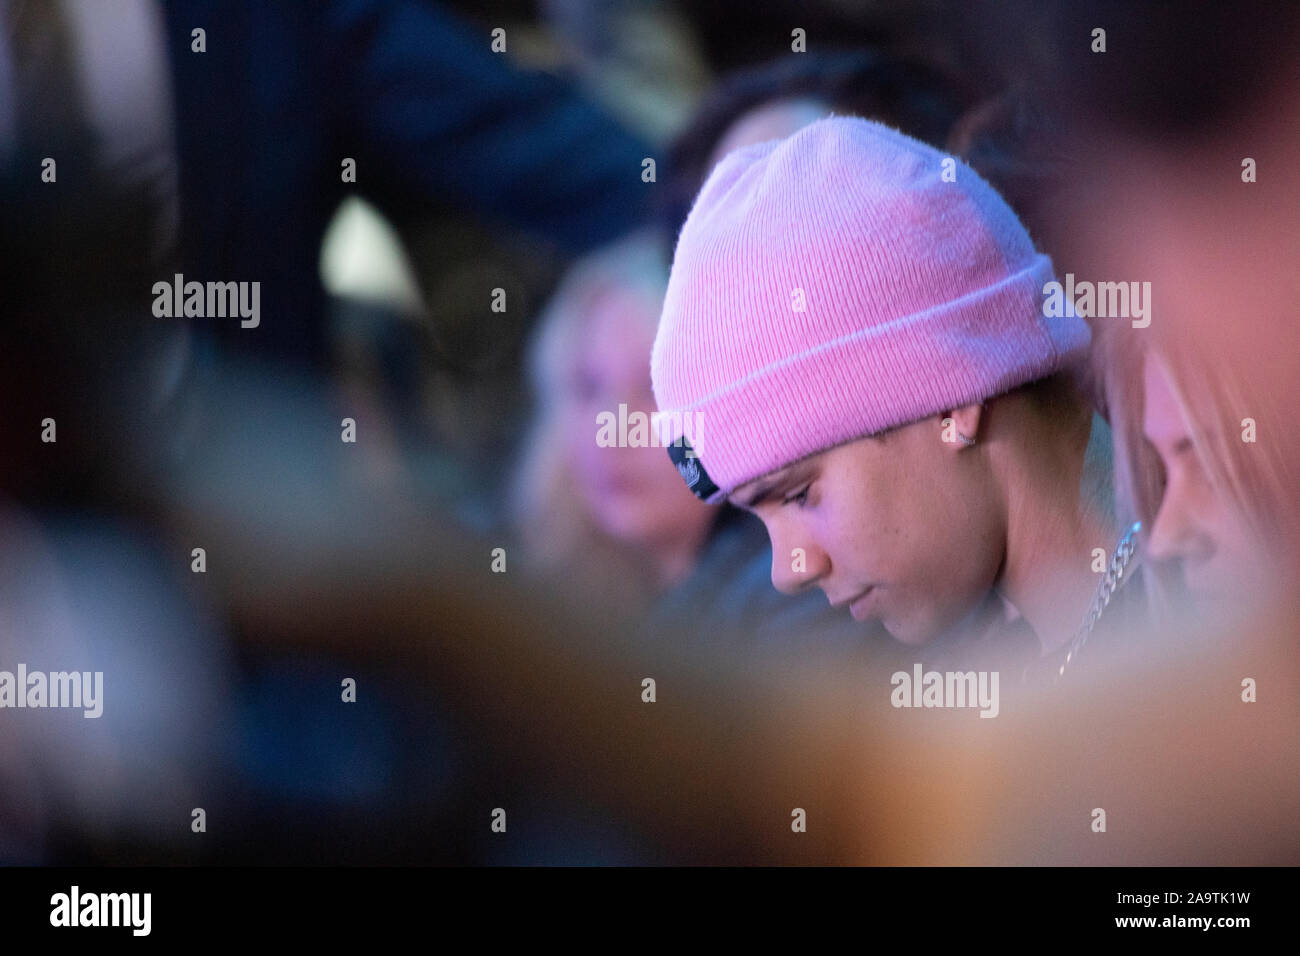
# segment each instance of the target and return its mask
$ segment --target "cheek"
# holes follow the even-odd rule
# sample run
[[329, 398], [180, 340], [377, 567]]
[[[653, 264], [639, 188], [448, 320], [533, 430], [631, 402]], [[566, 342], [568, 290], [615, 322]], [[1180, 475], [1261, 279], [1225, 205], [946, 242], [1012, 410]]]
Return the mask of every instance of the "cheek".
[[887, 569], [892, 569], [917, 600], [955, 614], [977, 601], [994, 585], [1003, 555], [1003, 540], [996, 508], [978, 482], [960, 483], [944, 462], [929, 471], [929, 480], [902, 489], [891, 514], [880, 522], [880, 537], [876, 540]]
[[568, 456], [579, 465], [578, 471], [582, 474], [587, 474], [600, 467], [602, 457], [613, 449], [601, 448], [596, 441], [598, 427], [595, 422], [595, 415], [588, 415], [585, 408], [576, 407], [565, 414], [562, 427], [563, 445]]
[[1203, 527], [1212, 540], [1215, 558], [1243, 570], [1248, 570], [1251, 564], [1259, 560], [1251, 535], [1242, 518], [1218, 495], [1206, 494], [1190, 505], [1202, 517]]
[[856, 579], [883, 579], [888, 576], [888, 569], [897, 566], [897, 528], [885, 521], [877, 504], [859, 492], [849, 493], [842, 488], [823, 488], [817, 507], [800, 512], [792, 505], [785, 509], [791, 512], [789, 522], [793, 547], [803, 543], [817, 548], [827, 555], [833, 567], [844, 576]]
[[861, 457], [834, 479], [827, 492], [827, 523], [851, 550], [866, 554], [880, 567], [904, 568], [926, 563], [928, 554], [942, 545], [945, 513], [943, 488], [936, 481], [944, 473], [928, 436], [916, 430], [891, 446], [865, 448]]
[[1200, 467], [1189, 466], [1167, 486], [1162, 506], [1190, 517], [1211, 540], [1218, 555], [1229, 557], [1247, 551], [1245, 528], [1226, 499], [1215, 490]]

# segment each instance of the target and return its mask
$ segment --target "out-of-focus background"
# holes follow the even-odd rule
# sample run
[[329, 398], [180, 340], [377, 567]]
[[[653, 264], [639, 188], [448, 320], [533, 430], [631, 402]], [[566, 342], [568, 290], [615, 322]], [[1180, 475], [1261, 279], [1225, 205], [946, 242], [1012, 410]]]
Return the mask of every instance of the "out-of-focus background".
[[[859, 688], [905, 661], [887, 635], [830, 614], [820, 593], [786, 598], [771, 589], [768, 539], [755, 518], [697, 502], [659, 448], [598, 446], [598, 414], [653, 411], [648, 362], [677, 232], [710, 168], [732, 148], [783, 136], [830, 112], [875, 118], [963, 157], [1002, 192], [1059, 269], [1158, 244], [1171, 249], [1196, 226], [1190, 202], [1161, 223], [1134, 215], [1133, 198], [1158, 187], [1187, 200], [1205, 164], [1172, 158], [1263, 154], [1285, 168], [1295, 137], [1297, 15], [1281, 5], [1246, 12], [1144, 3], [769, 2], [323, 0], [317, 3], [0, 0], [3, 316], [0, 364], [0, 669], [102, 671], [105, 712], [0, 710], [0, 860], [8, 863], [149, 862], [543, 863], [800, 862], [1057, 862], [1049, 835], [1023, 846], [985, 818], [953, 812], [944, 788], [957, 779], [988, 795], [1014, 761], [1053, 745], [1025, 732], [1013, 753], [970, 770], [991, 729], [954, 755], [859, 700]], [[155, 283], [259, 283], [258, 316], [158, 315]], [[1262, 181], [1256, 212], [1217, 211], [1250, 248], [1292, 248], [1293, 227], [1265, 212], [1297, 207], [1293, 176]], [[835, 823], [792, 844], [789, 807], [804, 805]], [[905, 842], [908, 824], [949, 826], [951, 852]], [[1125, 860], [1168, 859], [1171, 843], [1154, 843]], [[498, 808], [509, 818], [508, 839], [489, 828]], [[1095, 27], [1107, 29], [1107, 53], [1090, 50]]]

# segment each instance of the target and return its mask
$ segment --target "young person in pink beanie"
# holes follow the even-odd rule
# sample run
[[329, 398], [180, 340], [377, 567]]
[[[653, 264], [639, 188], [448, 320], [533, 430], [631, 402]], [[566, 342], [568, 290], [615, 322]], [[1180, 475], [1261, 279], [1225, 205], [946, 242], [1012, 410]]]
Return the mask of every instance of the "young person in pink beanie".
[[1032, 630], [1041, 671], [1059, 676], [1078, 657], [1115, 591], [1133, 576], [1134, 535], [1117, 525], [1111, 505], [1109, 432], [1073, 379], [1090, 339], [1082, 318], [1045, 316], [1043, 291], [1054, 271], [1005, 202], [969, 166], [879, 123], [832, 116], [781, 140], [747, 146], [724, 157], [702, 187], [679, 237], [651, 364], [663, 440], [694, 493], [710, 502], [729, 500], [761, 517], [773, 542], [772, 583], [789, 594], [817, 586], [858, 620], [878, 619], [895, 638], [913, 646], [961, 630]]

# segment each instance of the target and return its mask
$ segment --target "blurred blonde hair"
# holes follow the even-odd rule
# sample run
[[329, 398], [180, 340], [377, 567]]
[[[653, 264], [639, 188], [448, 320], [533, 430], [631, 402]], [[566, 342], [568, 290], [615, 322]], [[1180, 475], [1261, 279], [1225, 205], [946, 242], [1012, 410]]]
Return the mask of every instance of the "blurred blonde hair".
[[[1264, 552], [1279, 554], [1287, 563], [1279, 574], [1300, 567], [1300, 518], [1295, 504], [1300, 488], [1300, 448], [1288, 428], [1300, 341], [1284, 342], [1259, 330], [1173, 317], [1139, 330], [1104, 320], [1094, 322], [1093, 373], [1114, 437], [1117, 509], [1125, 520], [1142, 520], [1146, 535], [1152, 531], [1164, 492], [1164, 466], [1145, 436], [1144, 362], [1149, 355], [1158, 360], [1165, 371], [1210, 484]], [[1153, 568], [1153, 597], [1159, 602], [1175, 599], [1171, 578]], [[1247, 418], [1254, 422], [1257, 441], [1243, 441]]]
[[[612, 539], [597, 526], [576, 489], [564, 441], [567, 383], [579, 360], [589, 319], [600, 300], [615, 289], [641, 288], [652, 301], [662, 301], [669, 273], [662, 237], [651, 229], [632, 234], [587, 256], [569, 270], [542, 312], [528, 348], [528, 375], [534, 399], [534, 412], [509, 489], [509, 510], [530, 564], [541, 570], [566, 574], [612, 601], [644, 603], [652, 597], [649, 561], [632, 547]], [[596, 421], [591, 422], [594, 441]], [[645, 365], [649, 376], [649, 354]]]

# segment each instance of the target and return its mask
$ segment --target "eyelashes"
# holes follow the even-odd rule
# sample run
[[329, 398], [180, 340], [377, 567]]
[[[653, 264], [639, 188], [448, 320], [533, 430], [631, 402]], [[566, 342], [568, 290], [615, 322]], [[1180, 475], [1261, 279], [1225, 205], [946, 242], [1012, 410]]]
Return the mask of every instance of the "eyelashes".
[[787, 505], [793, 502], [802, 507], [806, 504], [811, 484], [804, 486], [800, 491], [784, 499], [783, 500], [783, 505]]

